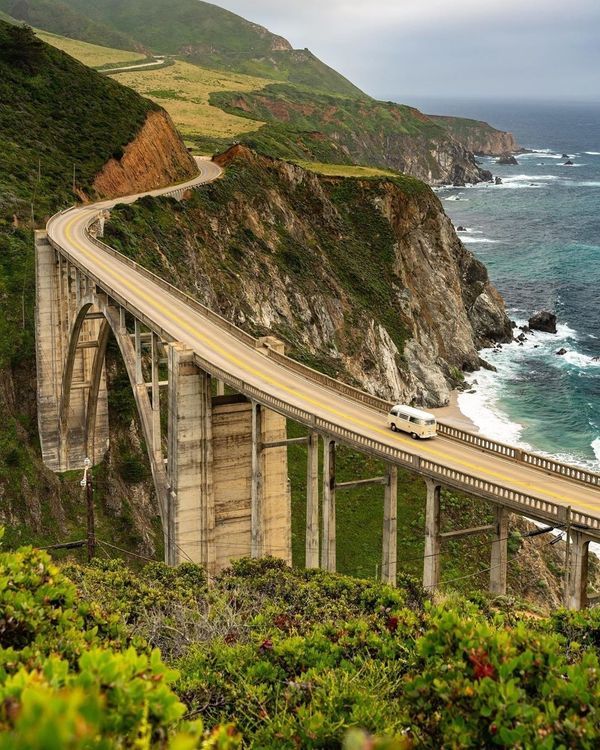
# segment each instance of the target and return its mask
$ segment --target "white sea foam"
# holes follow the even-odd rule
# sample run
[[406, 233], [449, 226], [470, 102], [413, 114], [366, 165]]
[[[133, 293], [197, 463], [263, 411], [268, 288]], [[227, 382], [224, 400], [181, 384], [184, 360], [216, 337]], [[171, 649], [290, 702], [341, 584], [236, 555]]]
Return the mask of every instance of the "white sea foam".
[[584, 152], [586, 155], [599, 156], [600, 156], [600, 152], [596, 151], [586, 151]]
[[474, 243], [483, 244], [495, 244], [499, 241], [480, 237], [466, 236], [461, 236], [462, 242], [467, 243], [476, 244]]
[[518, 154], [516, 159], [533, 158], [540, 158], [559, 159], [563, 158], [561, 154], [558, 154], [549, 149], [537, 149], [539, 150], [534, 150], [528, 153]]
[[591, 444], [593, 450], [599, 463], [600, 461], [600, 436], [594, 440]]
[[458, 404], [460, 411], [476, 425], [484, 436], [528, 449], [530, 446], [522, 444], [520, 440], [523, 426], [510, 420], [508, 416], [504, 414], [498, 409], [496, 401], [497, 387], [493, 386], [491, 381], [482, 387], [482, 374], [478, 372], [478, 383], [477, 390], [473, 393], [464, 392], [459, 395]]
[[596, 367], [600, 368], [600, 362], [589, 356], [576, 351], [569, 351], [564, 355], [562, 356], [562, 360], [570, 365], [571, 365], [580, 369], [586, 369], [592, 367]]

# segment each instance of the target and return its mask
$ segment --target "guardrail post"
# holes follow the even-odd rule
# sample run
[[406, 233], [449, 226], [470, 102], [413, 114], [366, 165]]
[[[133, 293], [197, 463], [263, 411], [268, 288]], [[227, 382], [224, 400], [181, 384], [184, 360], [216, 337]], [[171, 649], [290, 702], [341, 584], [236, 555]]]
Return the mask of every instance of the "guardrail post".
[[329, 437], [325, 437], [323, 441], [324, 445], [323, 478], [323, 530], [321, 554], [321, 567], [330, 572], [336, 572], [336, 495], [335, 490], [336, 464], [336, 441]]
[[508, 527], [509, 513], [507, 507], [500, 505], [496, 505], [495, 510], [495, 530], [492, 538], [490, 572], [490, 593], [496, 596], [505, 596], [507, 587], [508, 549]]
[[568, 609], [579, 610], [587, 607], [587, 594], [589, 547], [590, 539], [581, 532], [571, 529], [568, 536], [569, 551], [565, 582], [565, 605]]
[[264, 535], [263, 522], [263, 487], [262, 464], [262, 406], [258, 402], [252, 401], [251, 451], [251, 558], [260, 558], [263, 553], [263, 539]]
[[305, 561], [306, 568], [319, 568], [319, 483], [318, 479], [319, 449], [319, 436], [318, 432], [312, 432], [309, 437], [307, 461], [307, 489], [306, 522]]
[[382, 571], [382, 582], [396, 586], [397, 570], [397, 506], [398, 484], [398, 471], [397, 466], [389, 464], [387, 469], [388, 475], [388, 480], [385, 486], [384, 505], [383, 540]]
[[430, 591], [435, 590], [439, 585], [440, 580], [441, 522], [441, 485], [433, 480], [426, 479], [427, 492], [426, 507], [423, 587]]

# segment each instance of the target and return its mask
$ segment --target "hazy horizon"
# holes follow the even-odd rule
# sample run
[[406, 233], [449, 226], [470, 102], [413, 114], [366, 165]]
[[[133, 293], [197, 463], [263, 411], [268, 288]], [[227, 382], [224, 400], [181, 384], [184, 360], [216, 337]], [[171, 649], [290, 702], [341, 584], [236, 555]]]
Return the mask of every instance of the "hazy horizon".
[[262, 25], [290, 40], [294, 47], [308, 48], [371, 95], [381, 99], [407, 99], [421, 97], [501, 98], [518, 100], [600, 102], [600, 45], [597, 38], [600, 25], [600, 4], [595, 0], [575, 0], [568, 4], [558, 0], [531, 0], [526, 6], [516, 0], [456, 0], [452, 3], [441, 0], [375, 0], [367, 4], [360, 0], [307, 0], [285, 3], [274, 0], [219, 0], [217, 4]]

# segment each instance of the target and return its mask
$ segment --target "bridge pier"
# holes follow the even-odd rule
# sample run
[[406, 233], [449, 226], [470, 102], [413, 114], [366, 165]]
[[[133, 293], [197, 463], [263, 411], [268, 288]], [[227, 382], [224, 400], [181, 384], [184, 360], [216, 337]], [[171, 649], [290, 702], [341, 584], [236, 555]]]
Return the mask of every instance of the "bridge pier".
[[166, 535], [167, 542], [166, 557], [168, 564], [175, 565], [185, 561], [190, 561], [204, 565], [211, 576], [215, 574], [215, 513], [213, 487], [212, 416], [212, 404], [210, 376], [199, 369], [195, 364], [192, 350], [179, 343], [168, 345], [169, 390], [168, 465], [169, 501]]
[[305, 566], [309, 569], [319, 567], [319, 477], [318, 473], [319, 465], [319, 436], [318, 432], [312, 432], [309, 436], [307, 458], [307, 487], [306, 512]]
[[262, 437], [262, 405], [256, 402], [252, 402], [251, 431], [251, 558], [259, 558], [263, 556], [263, 528], [264, 524], [263, 509], [263, 460]]
[[385, 485], [383, 535], [382, 568], [382, 582], [395, 586], [397, 581], [397, 514], [398, 492], [398, 467], [389, 463], [387, 470], [387, 481]]
[[336, 488], [336, 441], [328, 436], [323, 438], [323, 488], [322, 519], [323, 527], [321, 551], [321, 568], [330, 572], [336, 572]]
[[565, 605], [568, 609], [577, 610], [586, 608], [588, 603], [587, 593], [589, 550], [590, 538], [580, 531], [570, 529], [568, 536], [567, 564], [565, 586]]
[[490, 574], [490, 593], [496, 596], [506, 596], [507, 586], [508, 556], [508, 529], [509, 513], [507, 508], [501, 505], [496, 505], [491, 551]]
[[439, 586], [440, 576], [441, 528], [441, 485], [430, 479], [426, 479], [427, 494], [426, 503], [424, 559], [423, 586], [431, 592]]

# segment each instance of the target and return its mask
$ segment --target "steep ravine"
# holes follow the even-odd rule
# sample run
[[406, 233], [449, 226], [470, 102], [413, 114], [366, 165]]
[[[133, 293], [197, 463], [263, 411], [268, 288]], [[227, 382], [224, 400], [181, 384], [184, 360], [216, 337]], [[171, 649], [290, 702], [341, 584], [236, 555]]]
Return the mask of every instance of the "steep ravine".
[[367, 180], [320, 177], [297, 166], [263, 157], [239, 145], [218, 158], [227, 175], [180, 204], [150, 200], [114, 210], [107, 229], [108, 241], [254, 334], [274, 333], [286, 341], [289, 353], [381, 396], [428, 406], [444, 405], [464, 372], [479, 367], [478, 348], [511, 338], [511, 327], [501, 298], [489, 281], [485, 267], [462, 245], [435, 194], [415, 179]]

